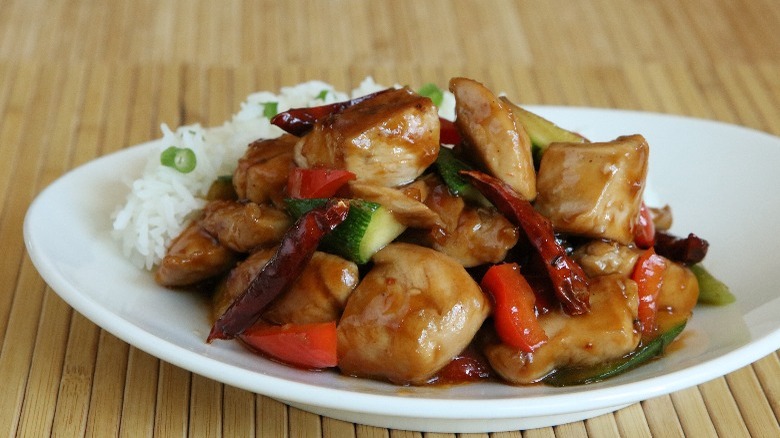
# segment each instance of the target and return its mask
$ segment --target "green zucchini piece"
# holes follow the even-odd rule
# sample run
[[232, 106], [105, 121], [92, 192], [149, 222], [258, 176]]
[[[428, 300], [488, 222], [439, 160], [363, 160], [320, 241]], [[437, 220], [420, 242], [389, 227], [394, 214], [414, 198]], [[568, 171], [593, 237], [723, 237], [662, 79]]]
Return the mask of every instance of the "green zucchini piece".
[[458, 172], [462, 170], [474, 170], [471, 166], [456, 157], [451, 149], [445, 147], [441, 147], [435, 164], [439, 174], [451, 193], [456, 196], [460, 196], [481, 205], [488, 206], [492, 204], [471, 184], [464, 179]]
[[578, 134], [560, 127], [548, 120], [513, 103], [504, 97], [502, 97], [502, 101], [509, 104], [516, 119], [521, 124], [528, 134], [532, 143], [532, 153], [534, 158], [534, 162], [538, 164], [543, 153], [550, 144], [556, 142], [568, 142], [579, 143], [588, 141], [584, 137]]
[[662, 354], [666, 348], [685, 328], [687, 321], [683, 322], [667, 331], [651, 341], [643, 345], [624, 357], [591, 367], [575, 367], [558, 370], [544, 379], [544, 383], [553, 386], [560, 387], [578, 385], [598, 382], [626, 372], [637, 367]]
[[695, 264], [689, 267], [696, 277], [699, 285], [699, 292], [698, 303], [713, 305], [724, 305], [732, 303], [736, 301], [736, 297], [731, 292], [727, 285], [716, 278], [700, 264]]
[[[366, 264], [373, 255], [400, 235], [407, 228], [397, 221], [390, 211], [378, 203], [356, 199], [349, 199], [350, 208], [347, 218], [330, 233], [322, 239], [321, 244], [325, 250], [341, 256], [358, 264]], [[290, 198], [285, 200], [287, 208], [291, 215], [297, 218], [309, 210], [325, 203], [328, 199], [294, 199]]]

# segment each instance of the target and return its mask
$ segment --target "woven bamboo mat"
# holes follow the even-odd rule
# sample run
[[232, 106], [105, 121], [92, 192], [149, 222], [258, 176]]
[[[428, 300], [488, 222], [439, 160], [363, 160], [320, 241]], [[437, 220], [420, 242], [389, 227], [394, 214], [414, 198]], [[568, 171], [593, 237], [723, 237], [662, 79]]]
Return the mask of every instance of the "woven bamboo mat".
[[[103, 436], [442, 437], [455, 435], [388, 430], [321, 417], [197, 375], [150, 356], [107, 333], [70, 308], [40, 278], [25, 251], [21, 230], [25, 211], [37, 193], [68, 170], [113, 151], [159, 137], [159, 123], [217, 125], [231, 115], [249, 92], [322, 78], [341, 89], [350, 89], [368, 74], [381, 83], [443, 84], [454, 74], [475, 78], [525, 104], [550, 104], [635, 109], [721, 120], [780, 135], [780, 9], [774, 0], [686, 2], [597, 1], [588, 3], [495, 1], [369, 2], [243, 1], [155, 2], [27, 1], [0, 1], [0, 238], [4, 254], [0, 262], [0, 436]], [[777, 352], [726, 376], [692, 388], [642, 402], [590, 420], [541, 429], [489, 434], [493, 437], [714, 436], [780, 436], [780, 360]]]

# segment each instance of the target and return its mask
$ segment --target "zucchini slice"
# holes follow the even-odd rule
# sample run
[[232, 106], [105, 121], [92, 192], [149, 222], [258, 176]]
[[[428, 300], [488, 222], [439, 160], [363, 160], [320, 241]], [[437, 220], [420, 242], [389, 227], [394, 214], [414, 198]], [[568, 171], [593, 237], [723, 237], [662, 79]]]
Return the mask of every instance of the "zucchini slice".
[[445, 147], [441, 147], [435, 164], [439, 174], [451, 193], [456, 196], [460, 196], [483, 206], [491, 206], [490, 202], [471, 184], [462, 177], [458, 172], [462, 170], [474, 170], [471, 166], [456, 157], [451, 149]]
[[532, 142], [532, 152], [535, 163], [539, 163], [542, 155], [550, 143], [559, 142], [581, 143], [589, 141], [585, 137], [573, 132], [562, 128], [550, 121], [511, 102], [505, 97], [501, 97], [502, 101], [510, 106], [513, 114], [527, 132]]
[[[378, 203], [356, 199], [349, 199], [350, 208], [347, 218], [330, 233], [323, 238], [321, 244], [325, 250], [341, 256], [358, 264], [366, 264], [374, 254], [396, 238], [407, 228], [397, 221], [390, 211]], [[295, 199], [289, 198], [285, 200], [289, 213], [296, 218], [309, 210], [325, 203], [328, 199]]]

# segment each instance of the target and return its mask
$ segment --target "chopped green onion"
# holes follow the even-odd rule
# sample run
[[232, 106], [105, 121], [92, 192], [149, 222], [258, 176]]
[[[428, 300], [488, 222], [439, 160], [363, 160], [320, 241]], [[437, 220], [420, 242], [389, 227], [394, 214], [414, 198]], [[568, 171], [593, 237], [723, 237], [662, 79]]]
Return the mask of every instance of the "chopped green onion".
[[433, 101], [434, 105], [438, 107], [442, 105], [444, 95], [442, 90], [439, 87], [432, 83], [426, 83], [418, 90], [418, 94], [429, 98]]
[[698, 280], [699, 288], [699, 292], [698, 303], [713, 305], [725, 305], [737, 301], [735, 297], [730, 291], [728, 286], [716, 278], [699, 263], [689, 267]]
[[267, 118], [270, 119], [275, 116], [278, 112], [278, 102], [266, 102], [268, 103], [263, 103], [264, 109], [263, 115]]
[[182, 173], [189, 173], [195, 169], [197, 162], [195, 153], [190, 148], [179, 148], [175, 146], [171, 146], [163, 151], [161, 154], [160, 159], [161, 164], [167, 167], [170, 167]]
[[323, 102], [326, 98], [330, 90], [324, 89], [314, 98], [316, 99], [323, 100]]

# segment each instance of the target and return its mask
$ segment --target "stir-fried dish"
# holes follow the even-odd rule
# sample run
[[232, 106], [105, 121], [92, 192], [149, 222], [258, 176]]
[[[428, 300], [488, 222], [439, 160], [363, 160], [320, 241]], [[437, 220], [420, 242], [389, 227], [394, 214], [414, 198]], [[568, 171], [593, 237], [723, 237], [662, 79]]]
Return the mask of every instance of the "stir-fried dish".
[[155, 272], [156, 282], [167, 287], [197, 287], [210, 290], [214, 324], [206, 341], [236, 339], [263, 356], [307, 370], [333, 368], [346, 375], [383, 380], [405, 385], [498, 379], [512, 384], [545, 383], [563, 385], [593, 382], [624, 372], [658, 355], [683, 329], [704, 289], [723, 287], [700, 266], [709, 244], [694, 234], [671, 236], [671, 209], [647, 206], [643, 199], [651, 147], [642, 135], [632, 133], [605, 141], [592, 141], [560, 127], [496, 94], [475, 80], [454, 77], [448, 85], [455, 98], [455, 121], [440, 118], [433, 100], [408, 88], [392, 88], [348, 101], [281, 112], [271, 120], [287, 134], [250, 143], [232, 176], [215, 181], [203, 212], [174, 240]]

